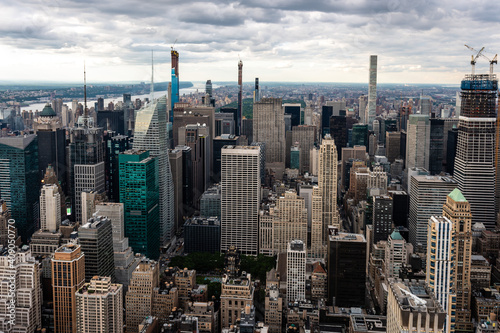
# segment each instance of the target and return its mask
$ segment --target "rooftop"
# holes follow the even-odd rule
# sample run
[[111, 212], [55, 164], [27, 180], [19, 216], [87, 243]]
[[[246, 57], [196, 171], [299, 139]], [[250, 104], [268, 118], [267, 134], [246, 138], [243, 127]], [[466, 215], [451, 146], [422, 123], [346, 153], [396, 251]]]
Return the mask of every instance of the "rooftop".
[[329, 239], [330, 237], [330, 241], [338, 241], [355, 242], [359, 242], [366, 243], [366, 239], [365, 239], [364, 235], [361, 234], [347, 233], [340, 232], [336, 234], [330, 234]]
[[467, 201], [460, 190], [457, 188], [455, 188], [448, 196], [456, 202], [467, 202]]

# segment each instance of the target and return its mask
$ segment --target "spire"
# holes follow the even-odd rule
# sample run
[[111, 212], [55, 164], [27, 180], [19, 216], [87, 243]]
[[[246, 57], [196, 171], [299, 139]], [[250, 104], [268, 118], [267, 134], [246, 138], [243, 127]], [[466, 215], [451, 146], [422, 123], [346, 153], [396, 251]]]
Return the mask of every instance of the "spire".
[[84, 62], [84, 117], [87, 118], [88, 116], [87, 101], [86, 84], [86, 71], [85, 60]]

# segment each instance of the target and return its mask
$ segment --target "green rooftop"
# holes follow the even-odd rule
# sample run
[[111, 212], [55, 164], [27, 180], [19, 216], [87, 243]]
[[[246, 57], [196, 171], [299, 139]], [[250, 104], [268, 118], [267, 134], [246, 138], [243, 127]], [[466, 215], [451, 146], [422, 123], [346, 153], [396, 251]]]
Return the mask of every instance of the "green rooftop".
[[467, 201], [460, 190], [457, 188], [455, 188], [448, 196], [456, 202], [467, 202]]
[[394, 230], [390, 237], [392, 238], [390, 239], [397, 240], [403, 240], [403, 238], [399, 232], [400, 231]]
[[41, 116], [45, 116], [50, 117], [56, 116], [56, 113], [50, 105], [48, 102], [42, 111], [39, 115]]

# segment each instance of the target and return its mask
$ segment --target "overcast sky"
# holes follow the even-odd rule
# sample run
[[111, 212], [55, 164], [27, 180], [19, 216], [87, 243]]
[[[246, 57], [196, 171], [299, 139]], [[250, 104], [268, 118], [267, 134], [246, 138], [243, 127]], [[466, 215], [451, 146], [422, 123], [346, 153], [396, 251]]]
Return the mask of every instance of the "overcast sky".
[[[378, 54], [378, 81], [382, 83], [443, 83], [458, 84], [464, 74], [470, 72], [470, 51], [465, 48], [464, 43], [478, 49], [484, 46], [489, 57], [500, 51], [500, 1], [430, 0], [345, 0], [341, 1], [315, 0], [246, 0], [240, 1], [140, 0], [1, 0], [0, 21], [0, 80], [81, 81], [84, 58], [87, 65], [88, 82], [117, 81], [150, 81], [151, 48], [155, 51], [155, 77], [157, 81], [170, 81], [170, 47], [177, 38], [175, 47], [180, 54], [180, 81], [236, 81], [238, 56], [242, 59], [244, 66], [243, 80], [249, 82], [258, 76], [261, 81], [328, 82], [367, 82], [369, 54]], [[488, 62], [485, 58], [478, 60], [477, 72], [488, 72]]]

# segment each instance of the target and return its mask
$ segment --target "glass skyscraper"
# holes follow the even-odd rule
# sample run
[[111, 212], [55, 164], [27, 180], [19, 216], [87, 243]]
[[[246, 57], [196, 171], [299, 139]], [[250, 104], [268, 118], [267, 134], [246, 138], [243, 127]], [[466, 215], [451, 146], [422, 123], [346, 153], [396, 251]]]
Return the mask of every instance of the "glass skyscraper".
[[160, 244], [163, 245], [171, 239], [175, 232], [174, 223], [174, 190], [168, 152], [167, 117], [167, 104], [166, 96], [163, 96], [150, 103], [137, 112], [136, 116], [133, 148], [136, 150], [148, 150], [151, 156], [156, 158], [158, 162], [159, 200], [160, 234]]
[[38, 143], [37, 136], [33, 134], [24, 136], [6, 137], [0, 138], [0, 196], [6, 203], [11, 213], [11, 217], [15, 219], [18, 232], [24, 242], [28, 240], [37, 228], [38, 205], [40, 180], [38, 174]]
[[119, 168], [120, 200], [124, 205], [125, 236], [129, 238], [130, 247], [137, 253], [141, 253], [152, 259], [156, 259], [159, 257], [160, 237], [160, 213], [158, 160], [150, 155], [149, 151], [137, 150], [129, 150], [119, 155]]

